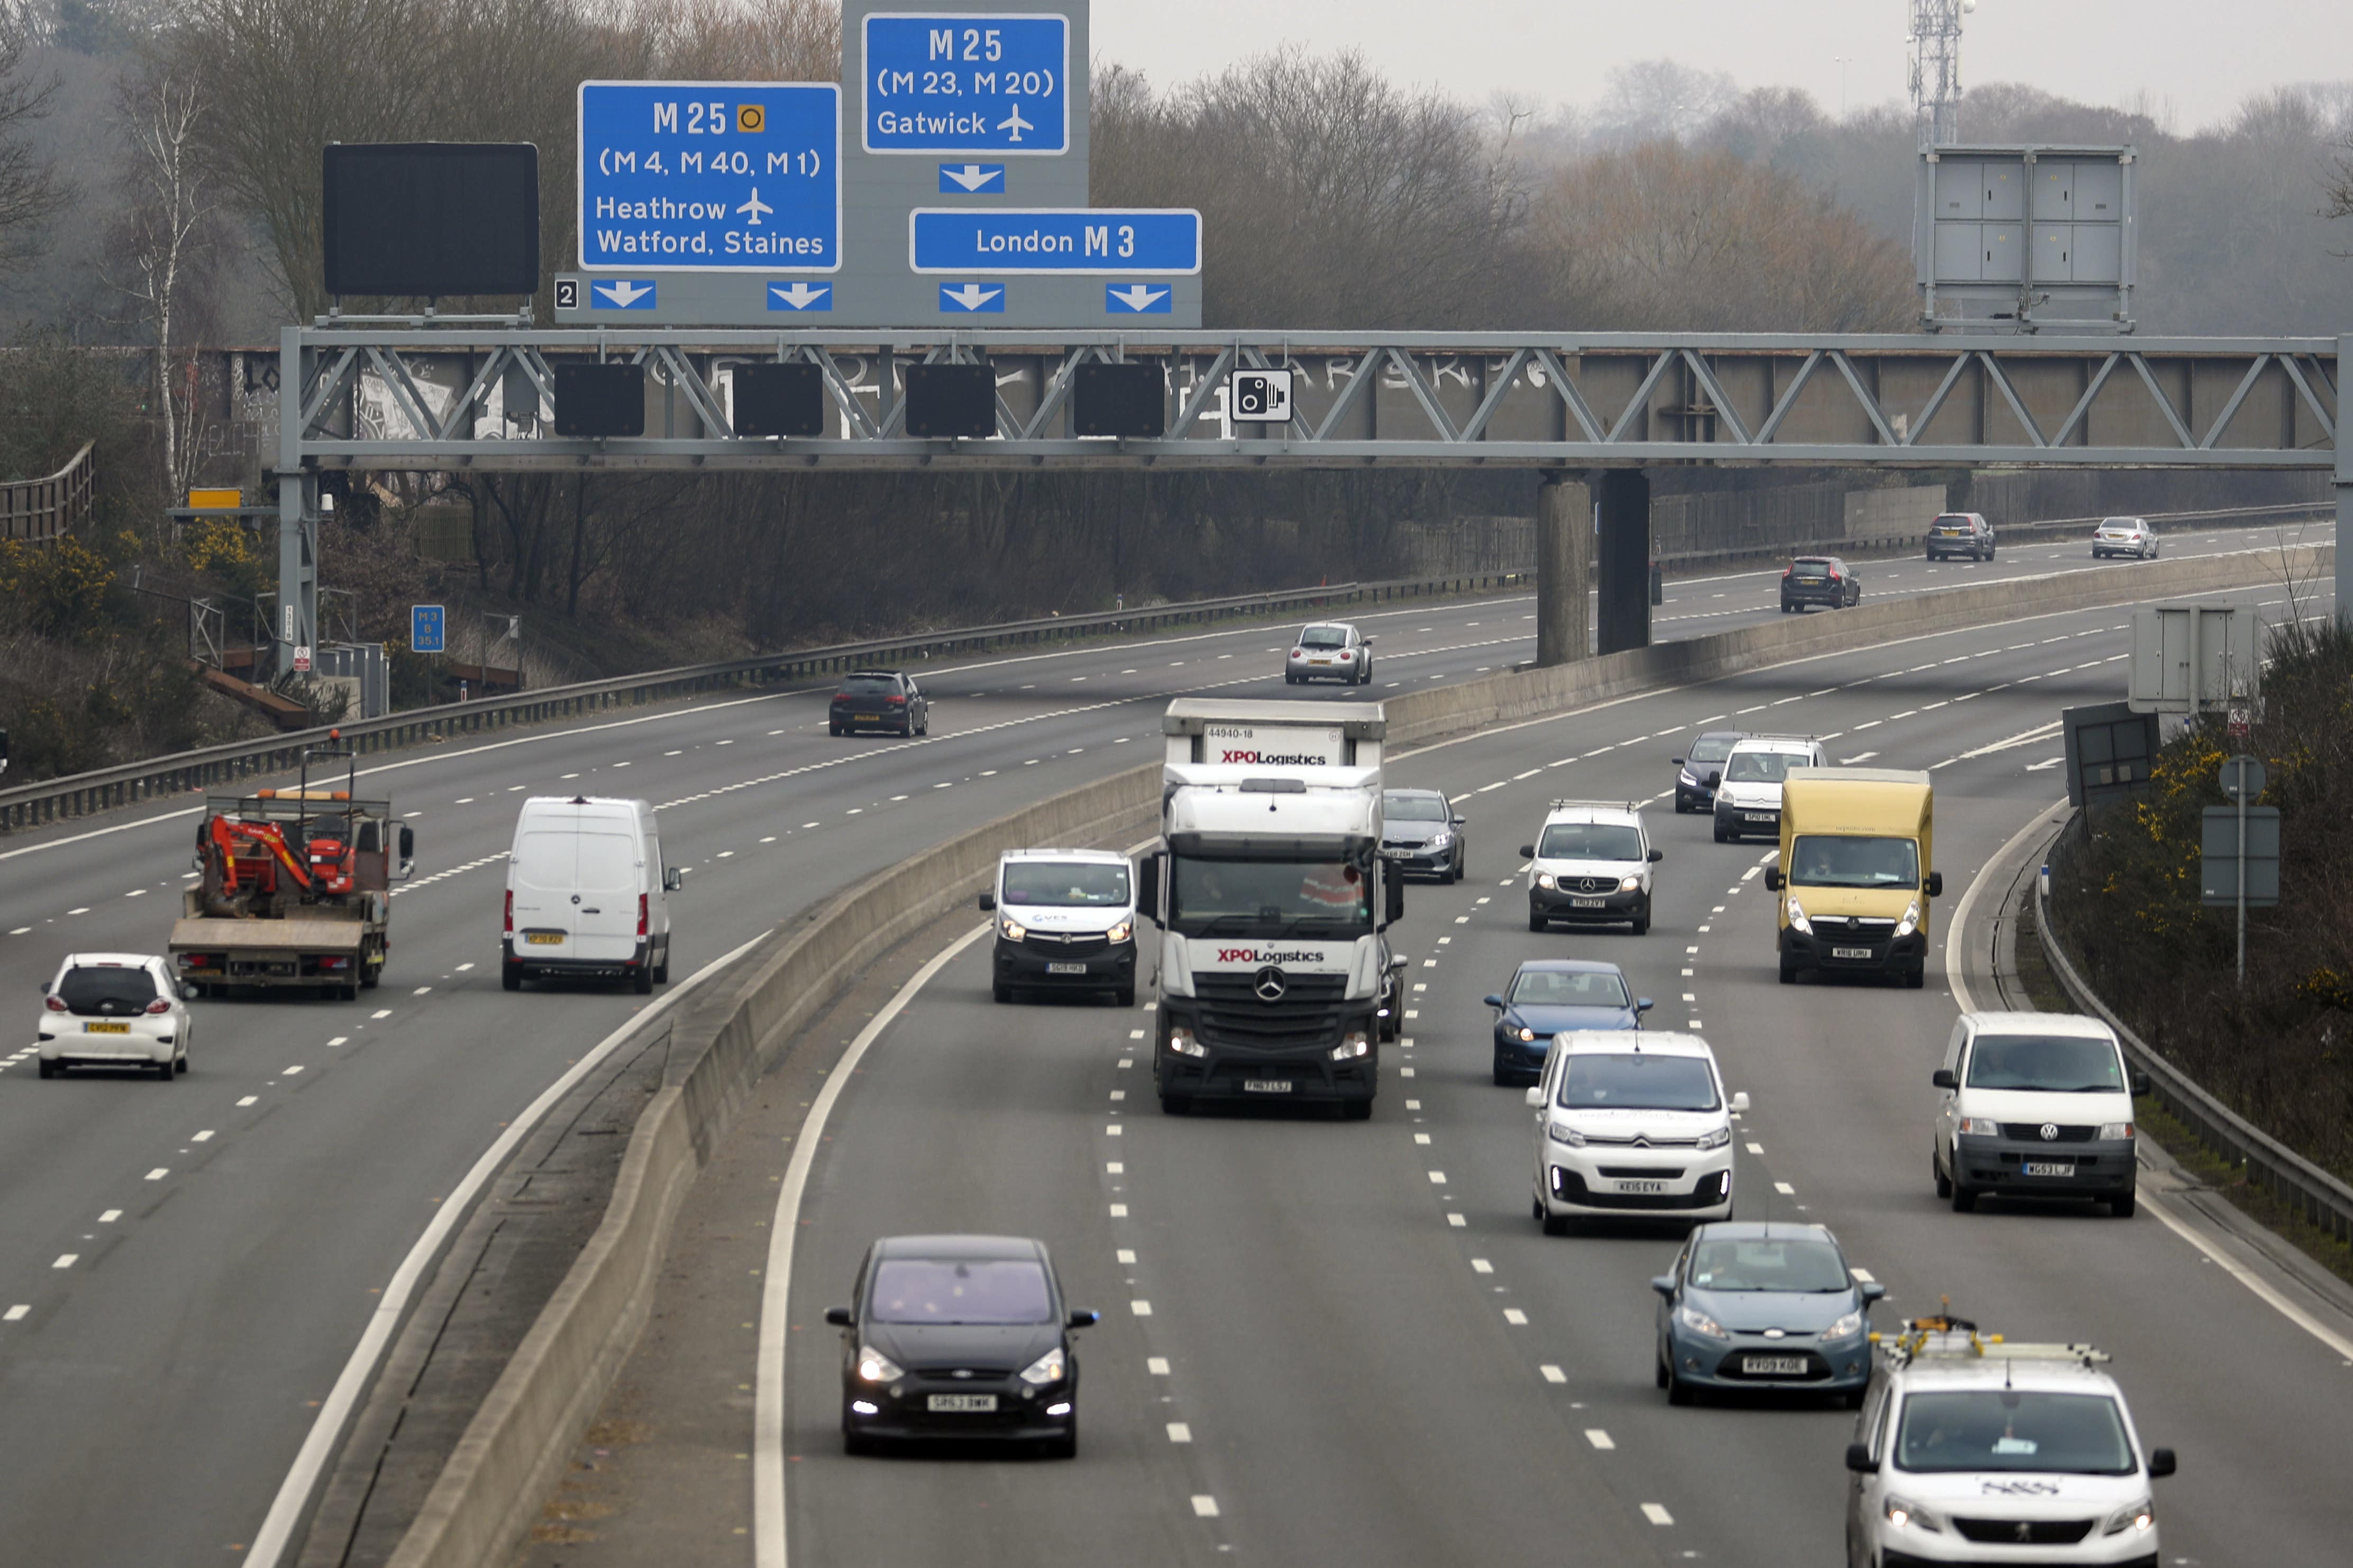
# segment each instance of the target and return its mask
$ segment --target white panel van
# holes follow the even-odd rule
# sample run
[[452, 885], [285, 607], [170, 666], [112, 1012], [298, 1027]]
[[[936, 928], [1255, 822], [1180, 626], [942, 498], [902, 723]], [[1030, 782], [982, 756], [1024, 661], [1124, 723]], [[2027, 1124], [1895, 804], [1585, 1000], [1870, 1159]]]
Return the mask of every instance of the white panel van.
[[645, 800], [577, 796], [527, 798], [519, 818], [510, 858], [501, 947], [501, 983], [506, 991], [519, 990], [525, 978], [566, 976], [626, 980], [642, 995], [669, 978], [670, 928], [668, 894], [682, 887], [681, 872], [664, 864], [653, 807]]

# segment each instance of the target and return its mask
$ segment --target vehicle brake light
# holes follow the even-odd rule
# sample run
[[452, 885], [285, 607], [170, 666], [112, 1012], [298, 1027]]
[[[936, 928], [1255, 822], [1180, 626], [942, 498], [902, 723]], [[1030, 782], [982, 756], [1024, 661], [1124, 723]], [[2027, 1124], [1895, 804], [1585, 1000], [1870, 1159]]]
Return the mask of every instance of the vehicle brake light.
[[1839, 574], [1833, 572], [1828, 574], [1828, 581], [1833, 584], [1839, 583], [1842, 580]]
[[649, 935], [649, 895], [641, 892], [638, 899], [637, 934], [640, 939]]
[[1295, 647], [1291, 652], [1290, 658], [1293, 659], [1301, 658], [1304, 657], [1303, 649]]
[[171, 1004], [168, 1000], [159, 997], [147, 1005], [144, 1010], [147, 1014], [159, 1016], [166, 1014], [170, 1011]]
[[886, 704], [892, 706], [905, 706], [908, 700], [904, 695], [892, 695], [886, 698]]
[[1789, 578], [1794, 574], [1794, 567], [1786, 567], [1782, 575], [1784, 579]]
[[512, 936], [514, 931], [513, 917], [513, 895], [511, 888], [506, 891], [504, 904], [504, 934]]
[[45, 999], [46, 1009], [54, 1012], [63, 1012], [68, 1011], [67, 1004], [58, 995], [51, 994]]

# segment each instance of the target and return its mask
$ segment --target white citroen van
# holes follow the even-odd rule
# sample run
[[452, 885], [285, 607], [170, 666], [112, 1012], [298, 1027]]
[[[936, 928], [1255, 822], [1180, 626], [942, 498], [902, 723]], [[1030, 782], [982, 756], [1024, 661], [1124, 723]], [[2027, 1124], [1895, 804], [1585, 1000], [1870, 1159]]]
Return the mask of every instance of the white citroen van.
[[653, 807], [644, 799], [532, 797], [523, 802], [510, 856], [501, 964], [503, 989], [517, 991], [527, 977], [574, 977], [625, 980], [641, 995], [670, 978], [670, 921], [667, 896], [682, 886], [682, 873], [664, 864]]

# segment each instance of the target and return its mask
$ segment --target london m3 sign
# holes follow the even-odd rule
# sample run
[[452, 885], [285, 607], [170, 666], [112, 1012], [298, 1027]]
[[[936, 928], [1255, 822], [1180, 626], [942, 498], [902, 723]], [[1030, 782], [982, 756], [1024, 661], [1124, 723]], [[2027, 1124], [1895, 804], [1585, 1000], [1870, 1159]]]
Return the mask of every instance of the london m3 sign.
[[1069, 18], [1064, 15], [875, 12], [863, 18], [861, 144], [868, 153], [915, 154], [1059, 155], [1070, 153]]
[[580, 261], [584, 270], [659, 269], [675, 271], [835, 272], [841, 267], [840, 89], [833, 83], [586, 81], [578, 87]]

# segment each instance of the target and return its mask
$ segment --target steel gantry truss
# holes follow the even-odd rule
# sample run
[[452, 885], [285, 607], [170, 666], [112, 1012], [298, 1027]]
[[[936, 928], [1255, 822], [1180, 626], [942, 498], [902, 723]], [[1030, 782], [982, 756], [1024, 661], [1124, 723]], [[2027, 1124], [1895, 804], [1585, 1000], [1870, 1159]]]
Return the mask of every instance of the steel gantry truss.
[[[280, 425], [280, 467], [287, 470], [602, 468], [1225, 467], [1496, 466], [1574, 468], [1683, 463], [1804, 465], [2331, 468], [2338, 398], [2338, 340], [2032, 338], [1998, 344], [1901, 336], [1397, 333], [1369, 336], [1251, 333], [826, 333], [678, 329], [526, 330], [326, 327], [286, 331], [280, 385], [297, 416]], [[634, 361], [647, 367], [648, 433], [643, 438], [564, 439], [553, 436], [554, 363], [566, 356]], [[779, 359], [817, 363], [829, 396], [828, 434], [818, 439], [737, 437], [729, 420], [733, 365]], [[985, 440], [919, 440], [904, 433], [903, 368], [939, 361], [987, 362], [997, 371], [997, 436]], [[1167, 434], [1153, 439], [1077, 437], [1071, 415], [1076, 369], [1088, 361], [1152, 363], [1165, 373]], [[1226, 405], [1231, 372], [1271, 368], [1294, 372], [1294, 419], [1281, 426], [1238, 423]]]

